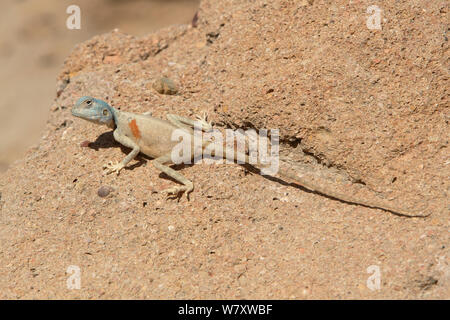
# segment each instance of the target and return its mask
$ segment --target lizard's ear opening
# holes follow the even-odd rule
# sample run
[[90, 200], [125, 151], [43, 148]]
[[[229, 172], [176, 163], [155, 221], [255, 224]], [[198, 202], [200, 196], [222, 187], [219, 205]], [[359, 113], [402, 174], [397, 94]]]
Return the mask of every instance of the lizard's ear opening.
[[101, 107], [101, 110], [98, 111], [101, 112], [101, 122], [109, 127], [113, 128], [115, 125], [115, 123], [113, 113], [110, 106], [108, 105], [102, 105], [102, 103], [100, 103]]

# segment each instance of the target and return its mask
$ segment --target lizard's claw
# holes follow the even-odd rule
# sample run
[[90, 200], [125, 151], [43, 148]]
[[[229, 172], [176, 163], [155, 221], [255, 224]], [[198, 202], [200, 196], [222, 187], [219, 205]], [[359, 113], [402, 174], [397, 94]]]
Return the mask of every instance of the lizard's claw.
[[103, 166], [105, 175], [106, 174], [108, 174], [116, 172], [117, 174], [118, 176], [120, 172], [120, 170], [124, 168], [124, 165], [121, 163], [114, 162], [116, 163], [114, 163], [111, 161], [104, 165]]
[[213, 127], [211, 123], [207, 121], [208, 116], [206, 112], [204, 111], [201, 116], [197, 116], [195, 117], [198, 122], [200, 122], [203, 131], [207, 132], [211, 131]]
[[189, 200], [189, 193], [193, 191], [193, 184], [189, 185], [177, 186], [163, 190], [162, 193], [168, 194], [167, 195], [167, 197], [171, 197], [169, 196], [173, 195], [176, 197], [180, 195], [180, 193], [181, 193], [185, 192]]

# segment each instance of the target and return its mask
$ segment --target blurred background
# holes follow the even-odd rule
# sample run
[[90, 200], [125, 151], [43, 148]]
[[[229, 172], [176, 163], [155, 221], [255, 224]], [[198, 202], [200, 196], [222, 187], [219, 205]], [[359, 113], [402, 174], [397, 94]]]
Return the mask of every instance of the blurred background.
[[[116, 28], [123, 32], [137, 36], [143, 35], [169, 25], [189, 23], [197, 10], [200, 0], [38, 0], [2, 0], [2, 8], [0, 15], [0, 163], [0, 171], [4, 171], [10, 163], [21, 157], [27, 147], [39, 141], [52, 102], [56, 95], [56, 77], [65, 59], [77, 43], [84, 41], [97, 34], [108, 32]], [[81, 30], [70, 30], [66, 28], [66, 21], [69, 16], [66, 12], [67, 6], [75, 4], [81, 8]]]

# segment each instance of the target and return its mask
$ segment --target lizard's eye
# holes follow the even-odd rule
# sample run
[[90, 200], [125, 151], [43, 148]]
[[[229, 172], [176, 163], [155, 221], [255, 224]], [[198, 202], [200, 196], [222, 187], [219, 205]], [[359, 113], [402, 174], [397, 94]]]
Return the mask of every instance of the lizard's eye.
[[108, 115], [108, 110], [106, 109], [103, 110], [103, 115], [106, 116]]
[[87, 105], [91, 105], [92, 104], [92, 100], [87, 100], [86, 103]]

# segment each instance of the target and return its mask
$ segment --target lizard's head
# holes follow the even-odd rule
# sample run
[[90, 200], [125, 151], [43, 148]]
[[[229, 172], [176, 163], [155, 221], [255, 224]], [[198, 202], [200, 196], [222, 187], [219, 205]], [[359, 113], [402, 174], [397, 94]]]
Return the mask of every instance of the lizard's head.
[[84, 96], [77, 101], [72, 109], [72, 115], [80, 118], [99, 124], [103, 124], [113, 128], [114, 125], [114, 110], [109, 104], [102, 100], [87, 96]]

